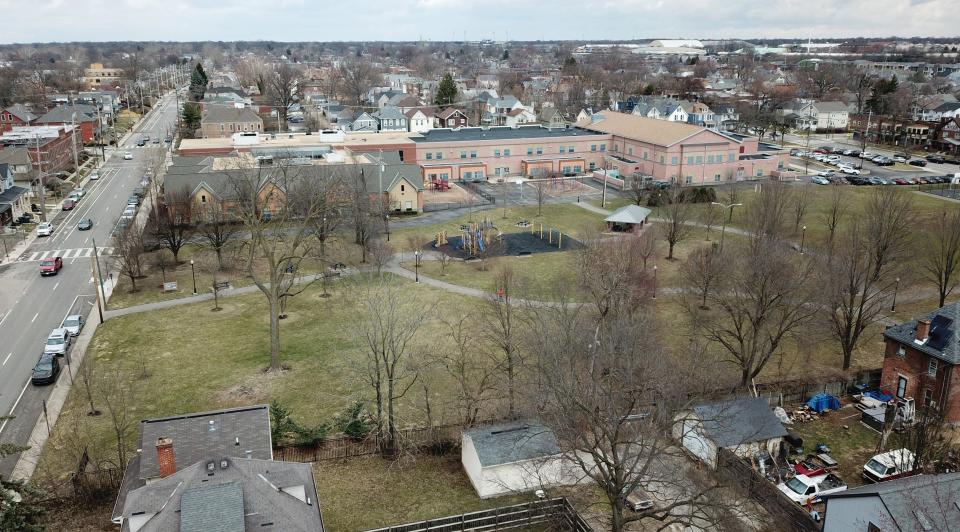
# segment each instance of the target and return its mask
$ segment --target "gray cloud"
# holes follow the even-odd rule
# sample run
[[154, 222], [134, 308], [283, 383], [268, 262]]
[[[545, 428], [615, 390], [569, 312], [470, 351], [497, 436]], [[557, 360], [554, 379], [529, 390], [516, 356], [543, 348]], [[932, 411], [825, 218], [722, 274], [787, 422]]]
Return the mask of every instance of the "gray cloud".
[[4, 13], [5, 30], [0, 35], [1, 42], [141, 40], [257, 40], [304, 41], [437, 40], [494, 38], [523, 40], [550, 39], [636, 39], [666, 37], [735, 38], [767, 38], [927, 36], [956, 36], [960, 27], [960, 11], [953, 0], [685, 0], [681, 5], [663, 0], [391, 0], [364, 0], [352, 2], [330, 2], [317, 0], [49, 0], [0, 0], [0, 12]]

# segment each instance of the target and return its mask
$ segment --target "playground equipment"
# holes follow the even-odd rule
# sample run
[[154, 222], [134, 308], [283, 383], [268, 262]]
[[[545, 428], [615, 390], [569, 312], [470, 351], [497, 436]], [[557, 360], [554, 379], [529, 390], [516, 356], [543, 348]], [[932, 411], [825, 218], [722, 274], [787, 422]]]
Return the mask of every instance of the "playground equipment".
[[[554, 242], [553, 236], [555, 231], [557, 236], [556, 243], [558, 249], [562, 249], [562, 241], [563, 237], [562, 233], [559, 229], [555, 230], [551, 228], [547, 228], [547, 240], [549, 244], [553, 244]], [[544, 238], [544, 227], [541, 222], [539, 230], [539, 236], [542, 241]], [[530, 230], [531, 234], [535, 234], [535, 228], [531, 224]]]
[[474, 257], [484, 253], [494, 238], [500, 238], [503, 234], [488, 219], [481, 222], [473, 222], [461, 225], [460, 230], [462, 235], [461, 242], [461, 250], [465, 252], [468, 256]]
[[436, 233], [435, 242], [434, 246], [437, 248], [448, 244], [447, 236], [447, 232], [445, 230]]

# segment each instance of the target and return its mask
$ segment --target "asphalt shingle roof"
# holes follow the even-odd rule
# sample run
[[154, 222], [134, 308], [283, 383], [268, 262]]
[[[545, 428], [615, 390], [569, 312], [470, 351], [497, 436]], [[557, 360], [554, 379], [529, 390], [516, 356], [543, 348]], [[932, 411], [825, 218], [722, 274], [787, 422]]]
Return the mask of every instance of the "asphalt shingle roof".
[[[956, 530], [956, 526], [960, 521], [960, 472], [936, 475], [920, 475], [867, 485], [824, 496], [829, 499], [851, 498], [873, 495], [879, 497], [895, 523], [890, 523], [898, 530], [935, 530], [939, 531]], [[923, 516], [927, 523], [922, 523], [918, 514]]]
[[922, 344], [915, 343], [917, 320], [913, 320], [887, 328], [884, 332], [884, 336], [919, 351], [951, 364], [960, 364], [960, 335], [955, 334], [960, 326], [960, 301], [944, 306], [921, 317], [933, 321], [936, 316], [941, 316], [953, 321], [944, 331], [931, 330], [931, 334], [948, 334], [942, 349], [933, 348], [929, 341]]
[[209, 105], [204, 108], [203, 115], [201, 119], [201, 123], [230, 123], [235, 122], [262, 123], [260, 117], [251, 109], [246, 107], [242, 108], [237, 108], [232, 106], [218, 105]]
[[639, 224], [645, 221], [652, 211], [650, 209], [635, 205], [627, 205], [617, 210], [606, 218], [605, 217], [605, 222], [620, 223]]
[[518, 462], [560, 454], [560, 449], [555, 435], [552, 430], [534, 420], [528, 420], [487, 426], [465, 431], [464, 435], [469, 437], [472, 441], [481, 465], [486, 467]]
[[97, 110], [95, 106], [82, 104], [75, 104], [73, 105], [62, 105], [57, 107], [36, 119], [36, 124], [51, 124], [70, 123], [73, 119], [73, 114], [76, 113], [75, 119], [77, 123], [95, 120], [97, 115]]
[[235, 482], [196, 487], [185, 490], [180, 498], [180, 532], [245, 532], [244, 515], [243, 493], [241, 485]]
[[744, 398], [696, 406], [692, 409], [702, 423], [705, 434], [719, 447], [728, 447], [785, 436], [787, 432], [780, 421], [773, 413], [766, 398]]

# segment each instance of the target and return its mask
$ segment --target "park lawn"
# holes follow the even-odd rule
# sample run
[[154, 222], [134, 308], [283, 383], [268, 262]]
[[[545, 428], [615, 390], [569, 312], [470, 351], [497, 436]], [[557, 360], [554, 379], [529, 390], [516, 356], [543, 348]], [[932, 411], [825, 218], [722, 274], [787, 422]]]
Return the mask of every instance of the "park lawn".
[[[282, 362], [287, 369], [279, 374], [263, 373], [269, 362], [268, 318], [264, 298], [258, 293], [222, 299], [220, 312], [211, 312], [211, 301], [113, 318], [99, 327], [91, 341], [84, 364], [91, 363], [94, 376], [94, 401], [100, 411], [106, 408], [96, 385], [101, 376], [114, 374], [133, 391], [128, 401], [131, 420], [278, 401], [289, 408], [295, 420], [311, 427], [328, 420], [354, 400], [372, 395], [356, 370], [362, 368], [363, 350], [355, 324], [360, 309], [351, 296], [369, 280], [368, 276], [334, 283], [330, 298], [322, 298], [322, 287], [314, 286], [290, 301], [287, 318], [281, 325]], [[45, 447], [37, 472], [58, 478], [75, 466], [76, 446], [87, 445], [94, 463], [116, 457], [109, 416], [88, 417], [85, 388], [78, 379], [69, 396], [49, 444]], [[442, 423], [453, 421], [456, 406], [445, 400], [453, 385], [439, 366], [430, 366], [418, 383], [429, 382], [433, 421]], [[425, 300], [437, 303], [436, 315], [448, 317], [474, 311], [481, 300], [390, 277], [423, 293]], [[449, 348], [446, 327], [435, 317], [423, 325], [410, 352], [421, 353]], [[424, 424], [423, 391], [418, 384], [397, 406], [400, 428]], [[136, 427], [131, 426], [127, 448], [134, 450]]]
[[314, 464], [319, 503], [325, 527], [332, 532], [365, 530], [482, 510], [489, 508], [529, 502], [530, 495], [513, 495], [483, 500], [478, 497], [464, 472], [458, 452], [441, 456], [422, 454], [393, 461], [387, 461], [379, 457], [367, 457], [341, 461], [322, 461]]

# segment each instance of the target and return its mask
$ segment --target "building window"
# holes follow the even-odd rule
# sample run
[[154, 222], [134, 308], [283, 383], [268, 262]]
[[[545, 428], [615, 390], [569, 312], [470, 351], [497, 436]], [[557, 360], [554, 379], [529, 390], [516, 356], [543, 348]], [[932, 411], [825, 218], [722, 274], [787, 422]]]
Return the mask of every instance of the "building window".
[[644, 160], [648, 160], [648, 155], [649, 155], [647, 151], [644, 151], [643, 154], [643, 158]]
[[929, 376], [935, 376], [938, 368], [938, 361], [934, 358], [930, 358], [928, 364], [928, 368], [927, 372]]
[[597, 145], [592, 143], [590, 151], [593, 152], [597, 151]]
[[906, 377], [898, 376], [897, 388], [896, 393], [896, 397], [903, 399], [905, 396], [908, 379]]
[[633, 147], [628, 147], [628, 155], [633, 155]]
[[543, 153], [543, 147], [537, 147], [536, 150], [536, 154], [538, 155], [542, 155]]
[[205, 195], [201, 195], [201, 203], [205, 204], [207, 202], [206, 197]]
[[693, 183], [692, 182], [693, 176], [689, 175], [687, 175], [685, 179], [685, 183], [688, 185]]
[[462, 159], [466, 159], [467, 157], [467, 152], [465, 151], [461, 151], [460, 154], [460, 158]]
[[569, 146], [568, 149], [568, 153], [574, 153], [575, 151], [574, 146]]
[[714, 156], [712, 155], [707, 155], [707, 156], [706, 160], [707, 164], [712, 164], [714, 161]]
[[400, 190], [402, 194], [405, 190], [405, 185], [401, 184]]
[[528, 147], [527, 150], [527, 154], [528, 156], [533, 155], [533, 149], [532, 147]]
[[565, 154], [566, 148], [564, 146], [560, 146], [559, 149], [559, 153], [563, 154], [564, 152]]
[[477, 157], [477, 151], [471, 151], [470, 154], [470, 158], [472, 159], [476, 159]]
[[442, 152], [436, 152], [436, 157], [434, 157], [438, 160], [442, 160], [443, 159], [443, 155]]
[[582, 172], [582, 166], [580, 165], [575, 165], [574, 168], [574, 172], [578, 174]]
[[428, 160], [432, 160], [433, 156], [433, 153], [431, 152], [426, 152], [426, 159]]
[[614, 143], [612, 149], [613, 152], [617, 152], [618, 150], [618, 144]]
[[606, 150], [606, 146], [607, 145], [604, 144], [600, 145], [600, 150], [601, 152], [605, 152]]
[[905, 348], [902, 346], [898, 346], [897, 351], [896, 353], [898, 357], [902, 359], [905, 358]]
[[688, 156], [687, 159], [687, 164], [690, 165], [694, 164], [695, 157], [693, 156]]
[[595, 168], [597, 163], [591, 162], [589, 164], [589, 170], [593, 171]]
[[673, 156], [671, 160], [671, 165], [677, 165], [679, 160], [678, 156]]
[[731, 153], [728, 157], [728, 162], [734, 162], [735, 158], [734, 160], [735, 155]]
[[924, 406], [929, 406], [933, 402], [932, 397], [932, 389], [928, 388], [927, 387], [924, 391], [924, 395], [923, 402]]
[[697, 156], [696, 159], [696, 164], [700, 165], [703, 164], [703, 156]]
[[494, 152], [494, 156], [496, 157], [500, 157], [501, 155], [501, 150], [499, 149], [495, 149]]
[[508, 157], [512, 154], [511, 153], [510, 149], [505, 149], [503, 151], [503, 155], [506, 157]]
[[715, 182], [720, 182], [721, 180], [721, 174], [717, 173], [714, 177]]

